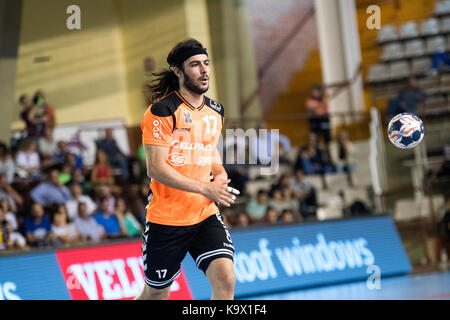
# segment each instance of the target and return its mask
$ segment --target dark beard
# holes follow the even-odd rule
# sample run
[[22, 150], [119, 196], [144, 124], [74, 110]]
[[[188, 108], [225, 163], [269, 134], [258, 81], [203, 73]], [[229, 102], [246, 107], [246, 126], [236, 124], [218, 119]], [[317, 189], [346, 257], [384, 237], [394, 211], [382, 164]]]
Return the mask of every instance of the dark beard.
[[199, 95], [203, 94], [208, 91], [209, 87], [209, 85], [206, 89], [202, 89], [194, 84], [192, 80], [183, 70], [184, 79], [184, 86], [190, 91], [194, 93]]

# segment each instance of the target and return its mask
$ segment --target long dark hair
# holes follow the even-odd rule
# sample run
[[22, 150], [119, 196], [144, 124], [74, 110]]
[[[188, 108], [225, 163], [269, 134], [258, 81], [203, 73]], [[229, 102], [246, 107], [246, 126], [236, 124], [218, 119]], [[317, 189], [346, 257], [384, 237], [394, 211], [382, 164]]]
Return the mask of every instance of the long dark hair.
[[[157, 77], [145, 85], [144, 92], [149, 103], [153, 103], [156, 102], [173, 91], [180, 90], [179, 82], [178, 78], [173, 70], [169, 69], [165, 69], [158, 73], [152, 73], [152, 76]], [[194, 39], [188, 39], [178, 43], [173, 49], [172, 49], [167, 58], [167, 62], [170, 66], [174, 67], [175, 66], [179, 68], [183, 71], [183, 64], [177, 65], [176, 61], [177, 61], [176, 57], [182, 52], [188, 49], [203, 48], [202, 44], [198, 41]]]

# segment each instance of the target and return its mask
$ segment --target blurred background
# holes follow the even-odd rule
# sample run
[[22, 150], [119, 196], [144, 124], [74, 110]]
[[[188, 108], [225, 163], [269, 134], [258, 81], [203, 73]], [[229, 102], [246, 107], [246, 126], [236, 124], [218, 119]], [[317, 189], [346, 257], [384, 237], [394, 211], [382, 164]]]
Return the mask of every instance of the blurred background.
[[[390, 238], [401, 262], [385, 275], [438, 275], [426, 297], [450, 297], [441, 286], [448, 283], [450, 244], [450, 55], [450, 1], [412, 0], [173, 0], [74, 0], [0, 0], [0, 220], [2, 224], [0, 247], [0, 298], [86, 299], [131, 298], [142, 284], [139, 263], [122, 256], [125, 273], [109, 272], [122, 289], [122, 294], [106, 296], [103, 280], [96, 278], [98, 295], [90, 295], [81, 280], [89, 272], [75, 267], [109, 256], [96, 250], [131, 244], [138, 258], [149, 192], [140, 127], [143, 114], [151, 103], [145, 88], [154, 72], [167, 68], [166, 56], [178, 41], [194, 37], [207, 48], [213, 65], [208, 97], [225, 105], [225, 120], [222, 151], [236, 150], [237, 138], [225, 135], [225, 129], [278, 129], [280, 134], [280, 169], [275, 175], [260, 175], [261, 165], [226, 163], [225, 168], [242, 195], [231, 209], [221, 208], [226, 224], [250, 251], [258, 247], [257, 237], [266, 238], [287, 227], [297, 236], [311, 232], [311, 243], [319, 232], [330, 232], [330, 237], [346, 237], [338, 223], [351, 223], [350, 233], [380, 242]], [[253, 281], [238, 281], [237, 297], [253, 297], [275, 291], [291, 290], [367, 279], [366, 264], [350, 274], [336, 271], [330, 279], [309, 281], [306, 274], [276, 279], [258, 292]], [[425, 139], [412, 150], [397, 149], [387, 138], [387, 124], [394, 114], [411, 111], [424, 121]], [[58, 278], [48, 292], [59, 292], [56, 297], [20, 287], [19, 267], [26, 257], [39, 260], [45, 270], [58, 258]], [[184, 261], [182, 278], [175, 284], [171, 298], [208, 298], [189, 263]], [[307, 295], [279, 296], [274, 298], [422, 298], [426, 296], [376, 295], [346, 290]], [[375, 264], [385, 258], [390, 245], [388, 241], [378, 254], [374, 250]], [[264, 158], [246, 140], [247, 152], [263, 162]], [[255, 243], [246, 243], [244, 235], [255, 235]]]

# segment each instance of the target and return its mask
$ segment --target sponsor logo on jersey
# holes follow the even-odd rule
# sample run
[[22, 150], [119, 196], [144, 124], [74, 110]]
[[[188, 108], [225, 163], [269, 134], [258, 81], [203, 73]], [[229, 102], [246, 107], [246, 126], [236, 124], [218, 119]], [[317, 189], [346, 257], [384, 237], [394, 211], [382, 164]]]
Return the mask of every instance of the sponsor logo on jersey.
[[183, 166], [186, 162], [186, 155], [185, 155], [181, 153], [171, 153], [170, 155], [169, 153], [168, 159], [169, 163], [174, 166]]

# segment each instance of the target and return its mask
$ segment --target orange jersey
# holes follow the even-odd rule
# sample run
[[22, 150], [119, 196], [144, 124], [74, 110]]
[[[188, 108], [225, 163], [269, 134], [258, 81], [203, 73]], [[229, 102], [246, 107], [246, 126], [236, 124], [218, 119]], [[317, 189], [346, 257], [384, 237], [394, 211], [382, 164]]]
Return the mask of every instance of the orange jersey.
[[[223, 107], [218, 103], [206, 97], [201, 107], [197, 108], [192, 107], [177, 91], [172, 93], [150, 106], [144, 115], [141, 127], [143, 135], [142, 144], [156, 145], [169, 147], [169, 152], [166, 163], [186, 177], [206, 183], [210, 181], [211, 167], [214, 162], [217, 145], [223, 125], [224, 115]], [[146, 212], [146, 220], [153, 223], [176, 226], [186, 226], [196, 224], [219, 212], [216, 204], [200, 194], [174, 189], [152, 179], [150, 185], [151, 190], [153, 195]]]

